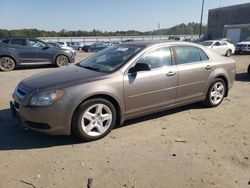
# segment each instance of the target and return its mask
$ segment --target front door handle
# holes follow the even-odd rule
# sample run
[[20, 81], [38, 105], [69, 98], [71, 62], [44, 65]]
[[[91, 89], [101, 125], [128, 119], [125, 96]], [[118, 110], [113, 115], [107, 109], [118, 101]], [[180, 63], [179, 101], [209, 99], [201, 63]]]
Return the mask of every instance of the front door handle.
[[8, 48], [11, 50], [15, 50], [15, 48]]
[[168, 76], [172, 76], [176, 75], [176, 72], [170, 71], [165, 75]]
[[207, 70], [213, 69], [212, 68], [212, 66], [208, 65], [204, 68]]

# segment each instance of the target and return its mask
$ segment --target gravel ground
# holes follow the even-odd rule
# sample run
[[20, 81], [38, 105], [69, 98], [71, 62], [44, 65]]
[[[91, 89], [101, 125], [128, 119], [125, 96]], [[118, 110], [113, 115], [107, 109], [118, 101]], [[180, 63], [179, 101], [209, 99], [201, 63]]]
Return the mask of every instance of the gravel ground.
[[[119, 128], [115, 129], [105, 139], [89, 143], [81, 143], [72, 136], [68, 137], [62, 136], [47, 136], [21, 128], [18, 122], [12, 118], [8, 106], [11, 94], [19, 81], [28, 76], [54, 68], [49, 66], [29, 67], [23, 67], [11, 72], [6, 73], [0, 72], [0, 177], [0, 187], [20, 188], [27, 187], [61, 187], [87, 187], [87, 182], [93, 180], [93, 187], [98, 188], [109, 187], [132, 187], [136, 188], [161, 187], [181, 188], [186, 187], [225, 187], [229, 188], [240, 187], [250, 187], [250, 96], [250, 77], [245, 73], [250, 60], [250, 56], [245, 56], [232, 56], [237, 62], [237, 72], [236, 81], [227, 99], [217, 108], [206, 108], [200, 104], [194, 104], [129, 121]], [[90, 54], [81, 53], [77, 54], [77, 61], [85, 58]]]

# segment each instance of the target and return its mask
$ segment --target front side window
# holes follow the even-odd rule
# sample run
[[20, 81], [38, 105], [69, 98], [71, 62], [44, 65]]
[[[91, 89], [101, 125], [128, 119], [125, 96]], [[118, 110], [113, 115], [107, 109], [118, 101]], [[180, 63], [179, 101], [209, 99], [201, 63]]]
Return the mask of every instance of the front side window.
[[29, 42], [31, 47], [42, 48], [46, 47], [47, 45], [44, 43], [38, 40], [36, 40], [30, 39]]
[[171, 57], [171, 53], [169, 47], [163, 47], [156, 49], [146, 53], [143, 57], [138, 60], [137, 63], [142, 63], [147, 64], [153, 69], [159, 68], [165, 66], [170, 66], [172, 61]]
[[199, 52], [198, 48], [190, 46], [175, 46], [175, 50], [177, 58], [177, 64], [185, 64], [194, 62], [198, 62], [202, 60]]
[[108, 73], [112, 72], [116, 70], [122, 66], [131, 58], [138, 53], [141, 49], [140, 47], [132, 46], [127, 45], [129, 46], [113, 46], [101, 51], [95, 55], [79, 63], [78, 66], [96, 71], [100, 72], [104, 72]]
[[26, 39], [12, 39], [11, 44], [15, 45], [26, 46], [27, 46], [27, 42]]

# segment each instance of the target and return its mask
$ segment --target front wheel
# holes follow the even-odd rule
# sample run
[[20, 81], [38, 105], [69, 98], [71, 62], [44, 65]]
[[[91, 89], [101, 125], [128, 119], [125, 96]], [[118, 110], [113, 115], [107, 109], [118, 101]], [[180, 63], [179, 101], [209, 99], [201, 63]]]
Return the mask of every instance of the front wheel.
[[69, 64], [69, 58], [67, 56], [63, 55], [58, 55], [55, 61], [56, 66], [59, 67], [65, 66]]
[[249, 63], [248, 69], [248, 73], [250, 76], [250, 65]]
[[230, 49], [226, 52], [226, 56], [229, 57], [232, 55], [232, 50]]
[[7, 72], [8, 71], [12, 71], [15, 67], [16, 66], [15, 62], [12, 58], [8, 57], [1, 57], [0, 60], [0, 70], [3, 71]]
[[99, 98], [97, 99], [92, 99], [85, 102], [78, 108], [75, 114], [73, 119], [73, 123], [72, 127], [75, 134], [81, 139], [87, 141], [93, 141], [102, 138], [108, 134], [113, 128], [115, 126], [116, 120], [116, 111], [114, 105], [110, 102], [104, 99]]
[[208, 90], [206, 98], [204, 102], [209, 107], [215, 107], [219, 105], [220, 105], [224, 98], [226, 93], [226, 86], [224, 80], [217, 78], [211, 84]]

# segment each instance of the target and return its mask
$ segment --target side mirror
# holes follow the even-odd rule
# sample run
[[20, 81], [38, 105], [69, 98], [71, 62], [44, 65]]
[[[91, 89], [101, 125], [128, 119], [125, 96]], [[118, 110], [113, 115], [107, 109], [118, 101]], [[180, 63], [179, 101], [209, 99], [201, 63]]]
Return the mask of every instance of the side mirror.
[[130, 68], [129, 73], [134, 73], [142, 71], [150, 71], [151, 69], [150, 65], [149, 65], [145, 63], [137, 63], [134, 67]]

